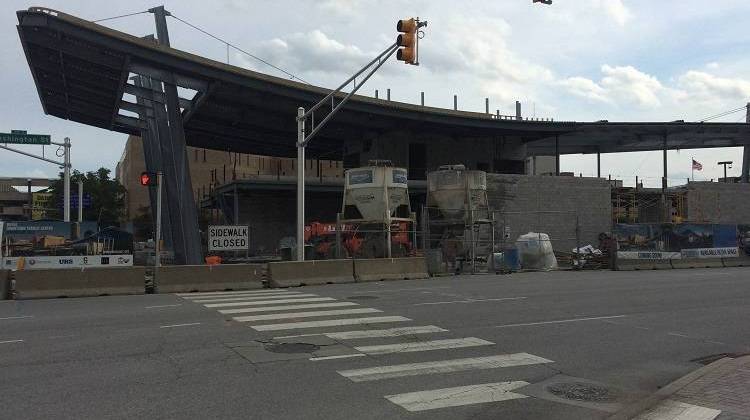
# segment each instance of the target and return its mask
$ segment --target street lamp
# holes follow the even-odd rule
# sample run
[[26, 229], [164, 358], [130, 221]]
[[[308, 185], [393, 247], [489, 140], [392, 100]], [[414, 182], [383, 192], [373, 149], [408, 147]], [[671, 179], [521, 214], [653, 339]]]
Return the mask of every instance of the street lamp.
[[732, 161], [722, 161], [717, 163], [718, 165], [722, 165], [724, 168], [724, 182], [728, 182], [727, 177], [727, 168], [728, 166], [730, 170], [732, 167]]

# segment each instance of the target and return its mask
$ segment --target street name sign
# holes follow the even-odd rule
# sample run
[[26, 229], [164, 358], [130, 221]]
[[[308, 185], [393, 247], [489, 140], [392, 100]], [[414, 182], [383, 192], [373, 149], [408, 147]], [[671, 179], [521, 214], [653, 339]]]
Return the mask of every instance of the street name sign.
[[35, 134], [29, 134], [24, 130], [11, 130], [11, 133], [0, 133], [0, 143], [11, 144], [43, 145], [51, 145], [51, 135]]
[[208, 228], [208, 245], [209, 251], [228, 251], [249, 250], [249, 226], [245, 225], [210, 225]]

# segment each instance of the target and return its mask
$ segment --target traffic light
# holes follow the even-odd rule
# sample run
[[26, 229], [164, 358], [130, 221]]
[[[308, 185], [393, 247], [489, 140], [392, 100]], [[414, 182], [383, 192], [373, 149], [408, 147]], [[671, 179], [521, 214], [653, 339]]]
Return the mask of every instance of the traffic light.
[[140, 182], [142, 186], [147, 186], [158, 185], [157, 174], [156, 172], [142, 172], [140, 176]]
[[418, 65], [418, 57], [417, 52], [418, 36], [417, 31], [420, 26], [419, 22], [413, 18], [405, 19], [397, 21], [397, 31], [402, 33], [397, 36], [397, 45], [400, 47], [397, 52], [397, 59], [406, 63], [407, 64]]

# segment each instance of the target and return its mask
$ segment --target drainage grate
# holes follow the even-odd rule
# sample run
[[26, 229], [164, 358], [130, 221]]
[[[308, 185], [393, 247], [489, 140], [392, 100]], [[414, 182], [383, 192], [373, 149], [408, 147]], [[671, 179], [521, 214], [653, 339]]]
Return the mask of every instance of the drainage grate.
[[350, 296], [345, 299], [354, 300], [366, 300], [377, 299], [378, 297], [379, 296], [365, 295], [360, 295], [356, 296]]
[[267, 344], [264, 346], [266, 350], [271, 352], [278, 353], [311, 353], [320, 349], [320, 346], [312, 344], [306, 343], [282, 343], [278, 344], [274, 343], [275, 344]]
[[548, 386], [547, 391], [558, 397], [576, 401], [593, 402], [601, 402], [613, 400], [615, 398], [606, 387], [586, 383], [576, 382], [570, 383], [556, 383]]

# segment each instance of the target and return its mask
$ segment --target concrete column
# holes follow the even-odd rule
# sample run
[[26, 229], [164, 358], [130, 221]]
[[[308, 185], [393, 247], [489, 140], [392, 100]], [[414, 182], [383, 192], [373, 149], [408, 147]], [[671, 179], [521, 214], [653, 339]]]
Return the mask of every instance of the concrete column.
[[454, 95], [454, 110], [457, 110], [457, 95]]
[[490, 113], [489, 102], [489, 98], [485, 98], [485, 103], [486, 113], [488, 114]]
[[424, 97], [424, 92], [420, 92], [421, 107], [422, 106], [426, 105], [425, 104], [424, 98], [425, 96]]
[[390, 101], [391, 99], [391, 91], [389, 87], [387, 90], [387, 100]]
[[519, 101], [516, 101], [516, 120], [520, 120], [522, 119], [521, 104]]
[[375, 93], [375, 98], [378, 99], [379, 97], [379, 92], [376, 88]]

